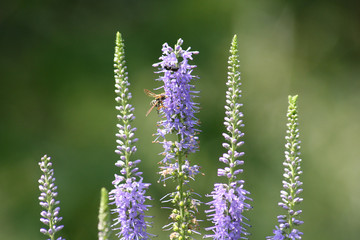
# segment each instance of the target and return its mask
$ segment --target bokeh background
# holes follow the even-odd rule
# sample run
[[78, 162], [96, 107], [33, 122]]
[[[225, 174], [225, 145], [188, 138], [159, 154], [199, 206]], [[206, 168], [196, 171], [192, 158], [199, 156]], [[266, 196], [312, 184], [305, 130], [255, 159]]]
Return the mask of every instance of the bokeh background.
[[181, 1], [147, 0], [27, 1], [14, 0], [0, 2], [0, 78], [1, 82], [0, 155], [0, 239], [18, 240], [44, 238], [39, 232], [38, 179], [41, 173], [37, 164], [43, 154], [51, 155], [55, 168], [64, 227], [61, 234], [68, 239], [97, 239], [97, 214], [101, 186], [111, 189], [114, 175], [119, 170], [113, 165], [117, 159], [115, 152], [116, 113], [114, 97], [113, 60], [115, 33], [120, 30], [125, 41], [127, 63], [133, 96], [132, 103], [135, 107], [137, 134], [139, 140], [137, 157], [143, 160], [140, 167], [144, 172], [145, 181], [152, 183], [149, 193], [155, 200], [150, 214], [155, 216], [152, 232], [159, 235], [159, 239], [167, 239], [168, 232], [162, 232], [160, 227], [167, 223], [168, 211], [160, 208], [159, 199], [170, 190], [157, 183], [157, 164], [161, 147], [152, 143], [157, 117], [155, 112], [145, 119], [150, 99], [142, 93], [144, 88], [153, 89], [159, 86], [152, 64], [157, 62], [164, 42], [174, 45], [179, 37], [184, 38], [184, 45], [200, 52], [192, 62], [198, 66], [194, 73], [201, 77], [195, 87], [202, 92], [199, 100], [202, 109], [198, 116], [201, 120], [200, 151], [191, 157], [194, 163], [201, 165], [205, 176], [199, 176], [192, 187], [201, 195], [209, 193], [216, 178], [219, 157], [222, 153], [222, 138], [225, 95], [226, 67], [230, 42], [234, 34], [238, 34], [243, 88], [245, 133], [243, 150], [246, 154], [243, 177], [251, 194], [254, 209], [247, 214], [253, 227], [249, 230], [254, 240], [263, 239], [271, 234], [276, 222], [276, 216], [282, 212], [277, 204], [281, 187], [287, 100], [288, 95], [299, 94], [299, 114], [302, 145], [304, 201], [301, 205], [304, 239], [358, 239], [360, 232], [360, 126], [360, 82], [360, 26], [359, 3], [355, 1], [334, 1], [330, 0], [296, 1], [273, 0], [243, 1], [185, 0]]

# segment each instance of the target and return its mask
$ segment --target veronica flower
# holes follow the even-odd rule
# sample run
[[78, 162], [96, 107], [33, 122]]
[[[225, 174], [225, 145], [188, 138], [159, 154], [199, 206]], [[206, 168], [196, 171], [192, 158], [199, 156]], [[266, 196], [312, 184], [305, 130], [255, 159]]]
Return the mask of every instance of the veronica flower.
[[249, 225], [246, 222], [247, 218], [242, 214], [252, 207], [246, 201], [251, 199], [246, 195], [251, 194], [243, 188], [244, 181], [238, 178], [238, 174], [244, 171], [238, 167], [242, 165], [245, 161], [238, 159], [244, 155], [244, 152], [238, 152], [238, 148], [245, 143], [239, 139], [245, 134], [241, 132], [240, 128], [244, 126], [242, 119], [243, 115], [240, 111], [241, 103], [239, 103], [241, 95], [240, 84], [241, 86], [240, 78], [237, 42], [237, 37], [235, 34], [232, 41], [230, 50], [228, 80], [226, 84], [228, 88], [226, 92], [225, 119], [224, 125], [225, 125], [227, 132], [223, 134], [225, 141], [222, 146], [227, 150], [218, 161], [225, 163], [226, 167], [218, 169], [218, 175], [227, 179], [227, 183], [216, 183], [213, 190], [209, 196], [214, 199], [207, 204], [211, 209], [206, 211], [213, 225], [205, 229], [214, 233], [204, 236], [208, 238], [227, 240], [244, 239], [248, 234], [246, 229]]
[[113, 211], [117, 216], [113, 225], [113, 230], [118, 231], [117, 236], [121, 239], [125, 240], [136, 239], [148, 239], [151, 235], [147, 232], [147, 228], [150, 224], [145, 219], [145, 212], [152, 206], [144, 204], [146, 200], [151, 198], [145, 195], [150, 184], [143, 182], [142, 174], [137, 167], [141, 160], [132, 161], [131, 159], [137, 150], [134, 144], [138, 139], [133, 136], [137, 128], [132, 128], [130, 124], [135, 118], [134, 113], [134, 108], [128, 103], [132, 96], [128, 88], [129, 84], [125, 64], [124, 44], [119, 31], [116, 36], [116, 43], [114, 60], [115, 86], [117, 95], [116, 100], [117, 104], [116, 109], [120, 112], [117, 116], [119, 123], [117, 126], [119, 130], [117, 134], [117, 148], [116, 152], [121, 158], [114, 164], [121, 169], [119, 175], [115, 173], [115, 180], [113, 181], [114, 189], [109, 193], [109, 198], [116, 207]]
[[298, 179], [302, 173], [300, 166], [301, 161], [300, 156], [300, 146], [297, 109], [297, 95], [295, 96], [289, 96], [289, 104], [287, 116], [288, 120], [287, 127], [287, 135], [285, 138], [287, 142], [285, 145], [286, 150], [285, 153], [284, 169], [285, 173], [283, 174], [284, 180], [282, 181], [284, 190], [280, 191], [281, 202], [278, 205], [282, 207], [286, 211], [286, 215], [279, 215], [277, 218], [279, 224], [273, 232], [274, 236], [267, 237], [267, 239], [275, 240], [290, 239], [301, 239], [302, 234], [296, 227], [304, 223], [302, 221], [297, 219], [302, 210], [296, 210], [296, 206], [304, 200], [299, 195], [303, 190], [301, 187], [303, 183]]
[[156, 134], [156, 142], [162, 143], [164, 150], [162, 154], [164, 157], [160, 164], [160, 172], [162, 181], [169, 179], [173, 179], [177, 184], [176, 191], [168, 194], [164, 197], [164, 202], [170, 201], [173, 205], [173, 209], [170, 217], [173, 222], [164, 227], [173, 231], [170, 235], [170, 239], [189, 239], [192, 233], [197, 233], [198, 223], [195, 215], [199, 201], [193, 197], [194, 194], [191, 189], [187, 187], [189, 179], [193, 179], [199, 172], [199, 166], [195, 165], [191, 165], [188, 159], [188, 154], [193, 153], [198, 150], [198, 119], [194, 116], [198, 111], [198, 106], [193, 100], [198, 92], [194, 90], [194, 86], [191, 82], [198, 77], [192, 75], [193, 68], [197, 66], [188, 64], [194, 54], [198, 54], [198, 51], [190, 51], [190, 48], [184, 50], [181, 46], [184, 41], [180, 38], [174, 48], [165, 43], [162, 48], [163, 55], [159, 58], [161, 61], [153, 65], [160, 70], [156, 72], [161, 75], [158, 80], [164, 84], [158, 89], [163, 89], [165, 95], [160, 112], [162, 118], [158, 123], [158, 129]]
[[[62, 219], [59, 215], [60, 207], [57, 206], [61, 203], [54, 198], [57, 197], [57, 187], [55, 184], [54, 171], [52, 167], [51, 158], [46, 155], [44, 155], [39, 163], [40, 168], [43, 174], [39, 180], [39, 189], [41, 193], [39, 197], [40, 202], [40, 206], [46, 210], [41, 211], [41, 216], [40, 221], [46, 225], [48, 229], [42, 228], [41, 227], [40, 232], [49, 237], [48, 240], [55, 240], [55, 234], [63, 228], [63, 225], [58, 225]], [[57, 240], [66, 240], [63, 238], [58, 236]]]

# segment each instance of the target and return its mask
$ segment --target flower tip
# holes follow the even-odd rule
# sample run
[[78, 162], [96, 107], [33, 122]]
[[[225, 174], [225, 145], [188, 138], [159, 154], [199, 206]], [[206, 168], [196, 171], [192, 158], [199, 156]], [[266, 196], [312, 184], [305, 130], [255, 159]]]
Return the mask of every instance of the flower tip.
[[122, 36], [120, 32], [118, 31], [117, 30], [116, 37], [116, 41], [115, 39], [116, 45], [119, 45], [120, 44], [122, 40]]
[[293, 104], [297, 102], [298, 95], [294, 95], [294, 96], [289, 95], [288, 98], [290, 103], [294, 103]]
[[237, 42], [237, 35], [235, 33], [232, 40], [233, 42]]
[[179, 46], [181, 46], [183, 42], [183, 39], [181, 38], [179, 38], [176, 45]]

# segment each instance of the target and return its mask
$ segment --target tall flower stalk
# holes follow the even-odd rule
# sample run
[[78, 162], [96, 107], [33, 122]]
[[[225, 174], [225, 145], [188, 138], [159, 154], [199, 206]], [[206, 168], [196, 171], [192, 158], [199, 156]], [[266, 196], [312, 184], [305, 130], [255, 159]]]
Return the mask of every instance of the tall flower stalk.
[[115, 205], [113, 212], [117, 214], [113, 228], [119, 238], [123, 240], [142, 239], [147, 239], [152, 235], [147, 232], [147, 227], [151, 224], [145, 220], [145, 213], [151, 206], [145, 204], [146, 199], [152, 199], [145, 195], [150, 184], [143, 182], [142, 174], [137, 166], [142, 160], [132, 160], [133, 156], [137, 150], [135, 144], [138, 139], [133, 137], [136, 129], [131, 127], [131, 123], [135, 118], [133, 113], [134, 109], [129, 102], [131, 95], [128, 88], [129, 84], [126, 70], [125, 61], [124, 44], [119, 31], [116, 36], [116, 42], [114, 60], [115, 92], [117, 95], [116, 100], [117, 104], [116, 108], [119, 112], [117, 116], [119, 122], [117, 125], [118, 129], [117, 138], [117, 148], [115, 152], [119, 155], [120, 159], [114, 164], [121, 169], [119, 174], [115, 174], [115, 180], [113, 181], [114, 189], [110, 192], [109, 197], [111, 204]]
[[188, 155], [195, 152], [198, 148], [198, 119], [194, 116], [198, 111], [198, 106], [193, 100], [198, 92], [194, 90], [194, 86], [191, 82], [197, 78], [191, 73], [196, 66], [188, 63], [192, 58], [192, 54], [198, 54], [197, 51], [184, 50], [181, 46], [184, 40], [179, 39], [174, 48], [170, 47], [167, 43], [163, 44], [162, 49], [163, 55], [158, 59], [162, 60], [152, 66], [159, 68], [157, 72], [160, 76], [157, 80], [164, 84], [158, 89], [163, 89], [165, 97], [159, 110], [162, 118], [158, 123], [158, 127], [155, 142], [160, 142], [165, 150], [162, 152], [163, 158], [160, 162], [160, 167], [161, 181], [165, 182], [166, 180], [171, 179], [176, 183], [176, 190], [168, 194], [163, 198], [163, 202], [171, 202], [172, 206], [172, 212], [170, 216], [172, 222], [163, 228], [171, 230], [170, 239], [178, 239], [185, 240], [191, 238], [192, 233], [197, 233], [198, 223], [195, 214], [200, 203], [194, 196], [195, 193], [188, 186], [189, 180], [194, 178], [199, 172], [199, 167], [196, 165], [191, 165], [188, 159]]
[[108, 240], [110, 239], [111, 231], [111, 222], [110, 209], [108, 203], [109, 198], [108, 193], [108, 191], [104, 188], [101, 189], [101, 194], [99, 211], [98, 220], [99, 218], [98, 227], [98, 240]]
[[239, 152], [238, 149], [244, 142], [240, 140], [244, 133], [239, 129], [244, 126], [242, 119], [243, 115], [240, 111], [241, 104], [240, 102], [241, 92], [240, 87], [241, 85], [240, 78], [237, 41], [237, 36], [234, 34], [230, 49], [230, 55], [228, 63], [228, 80], [226, 84], [228, 88], [226, 92], [225, 119], [224, 124], [227, 131], [223, 135], [225, 139], [223, 146], [227, 151], [219, 159], [219, 161], [226, 164], [226, 167], [218, 169], [218, 176], [227, 178], [227, 183], [218, 183], [214, 184], [214, 188], [210, 195], [213, 200], [206, 204], [211, 208], [205, 212], [214, 225], [205, 229], [214, 233], [204, 236], [207, 238], [226, 240], [244, 239], [248, 234], [246, 228], [250, 225], [246, 224], [247, 218], [242, 214], [252, 207], [246, 201], [251, 200], [248, 196], [250, 193], [243, 188], [244, 181], [238, 178], [238, 174], [244, 172], [239, 167], [245, 162], [239, 159], [244, 155], [244, 152]]
[[288, 121], [287, 125], [285, 150], [284, 173], [283, 175], [284, 179], [282, 182], [284, 190], [280, 191], [281, 202], [278, 205], [282, 207], [286, 211], [286, 215], [280, 215], [277, 217], [279, 225], [273, 230], [274, 236], [268, 237], [266, 238], [273, 240], [300, 239], [303, 234], [296, 228], [304, 222], [297, 219], [302, 210], [296, 210], [299, 203], [304, 200], [299, 195], [303, 190], [301, 187], [303, 183], [299, 179], [302, 172], [300, 166], [301, 161], [300, 156], [300, 145], [298, 123], [298, 114], [297, 101], [298, 95], [295, 96], [289, 96], [289, 103], [287, 115]]
[[40, 215], [41, 215], [40, 221], [47, 226], [48, 229], [42, 228], [41, 227], [40, 232], [49, 237], [50, 240], [66, 240], [61, 237], [55, 238], [55, 234], [63, 228], [63, 225], [58, 225], [62, 219], [59, 215], [60, 207], [57, 206], [61, 203], [59, 201], [54, 199], [57, 197], [57, 187], [55, 184], [54, 171], [52, 165], [51, 158], [46, 155], [44, 155], [39, 163], [40, 169], [43, 173], [38, 181], [40, 185], [39, 184], [39, 189], [41, 193], [39, 197], [40, 202], [40, 206], [45, 210], [41, 211]]

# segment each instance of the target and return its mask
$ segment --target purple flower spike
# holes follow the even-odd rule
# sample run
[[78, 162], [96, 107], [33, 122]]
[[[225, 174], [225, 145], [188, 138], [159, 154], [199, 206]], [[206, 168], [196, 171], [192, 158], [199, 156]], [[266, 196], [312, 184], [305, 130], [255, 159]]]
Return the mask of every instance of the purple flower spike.
[[[157, 81], [162, 81], [164, 85], [159, 88], [164, 90], [166, 97], [163, 103], [162, 113], [165, 118], [159, 122], [160, 127], [156, 135], [163, 138], [167, 135], [173, 133], [177, 135], [179, 141], [163, 141], [165, 157], [163, 160], [164, 163], [176, 157], [170, 149], [176, 148], [184, 154], [193, 153], [198, 149], [198, 137], [196, 136], [199, 131], [197, 128], [199, 120], [194, 116], [198, 111], [198, 104], [193, 102], [193, 99], [199, 91], [194, 91], [194, 86], [190, 82], [198, 77], [192, 75], [192, 69], [196, 67], [195, 65], [189, 65], [188, 61], [192, 59], [192, 54], [198, 54], [198, 51], [188, 51], [191, 49], [183, 50], [181, 47], [182, 41], [180, 38], [174, 50], [166, 42], [163, 46], [163, 56], [160, 57], [161, 62], [155, 64], [152, 66], [160, 68], [157, 73], [163, 73]], [[178, 59], [182, 57], [182, 61]]]
[[181, 49], [182, 39], [179, 39], [174, 48], [170, 47], [167, 43], [163, 44], [162, 50], [163, 54], [160, 58], [161, 61], [152, 66], [159, 68], [157, 72], [160, 76], [157, 80], [164, 84], [158, 89], [163, 89], [166, 98], [162, 102], [162, 106], [159, 111], [162, 118], [158, 123], [158, 127], [155, 142], [161, 143], [164, 150], [161, 154], [164, 157], [160, 163], [160, 169], [161, 181], [165, 182], [166, 180], [171, 179], [175, 181], [177, 185], [175, 191], [166, 195], [162, 203], [171, 202], [173, 209], [170, 218], [173, 222], [163, 228], [171, 230], [170, 239], [180, 239], [185, 240], [191, 238], [192, 233], [197, 233], [198, 225], [198, 221], [195, 216], [200, 201], [194, 198], [194, 192], [188, 186], [190, 179], [195, 181], [195, 177], [199, 172], [199, 166], [195, 165], [191, 165], [188, 159], [188, 154], [193, 153], [198, 150], [198, 119], [194, 116], [198, 111], [198, 105], [193, 100], [198, 92], [194, 90], [193, 80], [198, 78], [192, 74], [193, 69], [197, 66], [189, 64], [189, 60], [192, 60], [192, 55], [199, 52]]
[[213, 225], [205, 230], [214, 232], [205, 236], [205, 238], [211, 238], [220, 240], [227, 240], [244, 239], [248, 235], [247, 229], [250, 225], [246, 223], [248, 220], [243, 214], [252, 207], [246, 202], [251, 200], [247, 195], [251, 194], [243, 188], [244, 180], [238, 180], [238, 175], [244, 171], [238, 168], [244, 162], [238, 159], [245, 154], [236, 150], [244, 143], [239, 139], [244, 135], [239, 129], [244, 126], [241, 119], [243, 115], [240, 111], [241, 104], [239, 102], [239, 98], [241, 97], [239, 63], [237, 52], [237, 36], [235, 35], [232, 41], [230, 50], [228, 80], [226, 84], [229, 88], [226, 92], [225, 119], [224, 125], [225, 125], [227, 132], [223, 134], [226, 142], [222, 146], [227, 150], [219, 160], [219, 161], [228, 165], [222, 169], [218, 169], [218, 177], [222, 176], [227, 178], [227, 183], [215, 183], [213, 191], [209, 195], [213, 200], [206, 204], [210, 206], [210, 210], [205, 211]]
[[113, 230], [118, 232], [116, 235], [121, 239], [125, 240], [132, 239], [148, 239], [149, 235], [146, 231], [148, 224], [145, 220], [146, 215], [145, 214], [150, 206], [145, 204], [146, 199], [152, 200], [151, 198], [145, 195], [146, 191], [150, 184], [143, 183], [142, 180], [136, 181], [135, 178], [128, 178], [125, 183], [114, 184], [115, 188], [111, 193], [112, 196], [110, 197], [117, 208], [112, 211], [118, 214], [113, 225]]
[[[63, 228], [63, 225], [56, 225], [63, 219], [59, 215], [60, 208], [56, 206], [61, 202], [54, 200], [57, 195], [57, 187], [55, 184], [54, 171], [52, 167], [52, 163], [50, 162], [51, 158], [46, 155], [44, 155], [39, 163], [40, 168], [43, 174], [39, 180], [39, 188], [41, 192], [39, 198], [40, 202], [40, 206], [46, 210], [41, 211], [41, 216], [40, 221], [46, 225], [47, 225], [48, 229], [42, 228], [41, 227], [40, 232], [47, 236], [51, 239], [55, 239], [55, 234]], [[58, 236], [57, 240], [66, 240], [63, 238]]]
[[302, 191], [302, 182], [299, 181], [299, 177], [302, 172], [300, 168], [301, 159], [300, 158], [300, 145], [298, 124], [297, 105], [297, 95], [295, 96], [289, 96], [289, 104], [287, 116], [288, 117], [287, 132], [285, 148], [286, 148], [285, 155], [285, 160], [283, 164], [285, 167], [283, 176], [284, 176], [283, 184], [284, 190], [279, 191], [282, 202], [277, 203], [288, 213], [285, 215], [279, 215], [277, 218], [279, 224], [273, 232], [274, 236], [266, 237], [270, 240], [301, 239], [304, 234], [295, 228], [297, 226], [303, 224], [303, 222], [295, 218], [303, 211], [299, 210], [295, 210], [295, 206], [304, 200], [298, 196]]
[[150, 184], [143, 182], [142, 174], [137, 166], [141, 161], [139, 160], [131, 161], [132, 156], [138, 150], [134, 144], [137, 140], [134, 136], [136, 129], [131, 127], [130, 123], [135, 119], [134, 113], [134, 108], [128, 103], [131, 98], [131, 94], [128, 88], [129, 84], [125, 64], [124, 44], [119, 31], [116, 36], [116, 42], [114, 62], [115, 84], [115, 93], [119, 96], [115, 97], [118, 104], [116, 108], [119, 112], [118, 116], [119, 122], [117, 126], [119, 130], [117, 134], [118, 140], [116, 141], [118, 145], [115, 151], [119, 156], [120, 159], [114, 164], [120, 168], [120, 175], [116, 174], [113, 182], [114, 188], [109, 194], [109, 201], [117, 207], [111, 211], [117, 214], [113, 228], [117, 233], [118, 238], [124, 240], [147, 239], [154, 235], [147, 233], [147, 228], [151, 224], [145, 220], [146, 217], [145, 212], [152, 206], [144, 204], [146, 199], [151, 200], [151, 197], [145, 195]]

